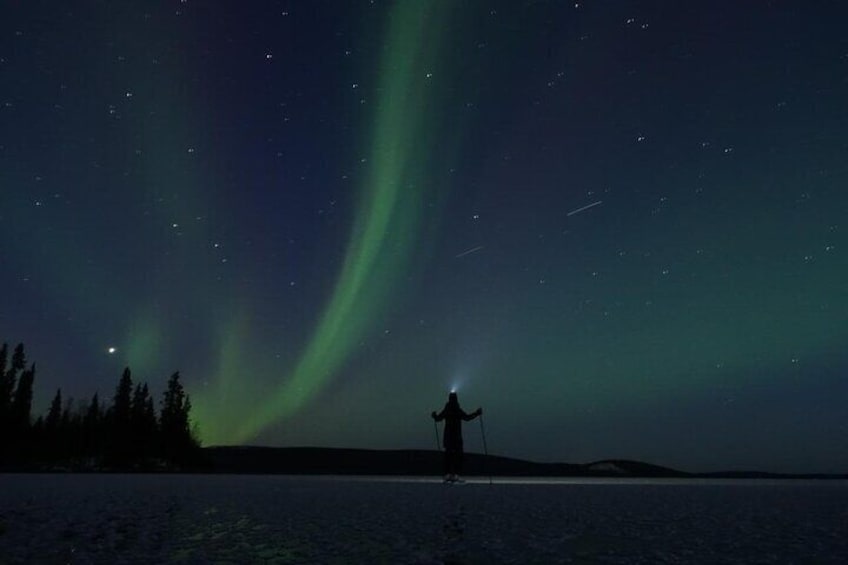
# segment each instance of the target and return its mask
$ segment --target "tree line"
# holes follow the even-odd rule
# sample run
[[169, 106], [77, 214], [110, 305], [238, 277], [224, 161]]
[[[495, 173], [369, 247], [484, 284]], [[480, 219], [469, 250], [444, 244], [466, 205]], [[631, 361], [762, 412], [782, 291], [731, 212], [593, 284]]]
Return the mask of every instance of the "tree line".
[[130, 367], [125, 368], [112, 397], [105, 401], [96, 392], [87, 403], [63, 398], [61, 387], [57, 390], [46, 414], [33, 419], [32, 412], [33, 387], [36, 374], [35, 362], [28, 366], [24, 345], [19, 343], [9, 358], [9, 350], [5, 342], [0, 349], [0, 467], [27, 469], [120, 470], [171, 470], [196, 467], [201, 463], [200, 443], [192, 429], [190, 417], [191, 401], [180, 380], [179, 372], [172, 373], [162, 396], [158, 413], [146, 382], [133, 383]]

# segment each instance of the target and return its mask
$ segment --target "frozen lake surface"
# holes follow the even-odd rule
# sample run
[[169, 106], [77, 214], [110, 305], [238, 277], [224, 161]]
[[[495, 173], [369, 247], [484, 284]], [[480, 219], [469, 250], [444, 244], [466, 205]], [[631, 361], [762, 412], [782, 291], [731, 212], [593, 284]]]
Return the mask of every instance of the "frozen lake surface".
[[848, 482], [705, 481], [549, 481], [473, 482], [463, 485], [445, 485], [431, 480], [370, 479], [219, 475], [0, 475], [0, 563], [529, 563], [848, 563]]

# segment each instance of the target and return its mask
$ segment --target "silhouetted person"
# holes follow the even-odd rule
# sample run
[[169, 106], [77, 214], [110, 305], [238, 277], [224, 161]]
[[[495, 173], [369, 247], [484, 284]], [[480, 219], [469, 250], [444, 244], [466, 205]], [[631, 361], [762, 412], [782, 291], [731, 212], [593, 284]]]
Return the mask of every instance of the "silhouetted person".
[[445, 454], [445, 481], [458, 481], [462, 468], [463, 450], [462, 421], [470, 421], [482, 414], [482, 407], [469, 414], [464, 412], [460, 406], [456, 392], [450, 392], [447, 403], [440, 413], [432, 412], [431, 416], [436, 422], [445, 420], [443, 439]]

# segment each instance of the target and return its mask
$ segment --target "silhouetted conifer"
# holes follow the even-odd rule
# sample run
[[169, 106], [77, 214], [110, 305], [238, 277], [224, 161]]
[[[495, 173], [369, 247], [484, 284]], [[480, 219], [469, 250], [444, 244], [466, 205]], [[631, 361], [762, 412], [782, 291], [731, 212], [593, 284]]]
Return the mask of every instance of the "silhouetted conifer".
[[58, 459], [58, 453], [61, 446], [61, 433], [62, 407], [63, 409], [61, 388], [58, 388], [56, 393], [52, 401], [44, 422], [42, 440], [44, 455], [46, 459]]
[[16, 347], [13, 353], [10, 367], [7, 373], [7, 385], [10, 393], [15, 388], [15, 384], [18, 374], [25, 369], [26, 361], [26, 357], [23, 344], [19, 343]]
[[127, 466], [132, 458], [132, 425], [131, 418], [133, 385], [130, 368], [126, 366], [124, 370], [113, 398], [113, 404], [109, 412], [108, 420], [109, 428], [109, 454], [110, 463], [117, 466]]
[[4, 377], [7, 366], [8, 360], [8, 345], [4, 342], [2, 346], [0, 346], [0, 377]]
[[34, 363], [30, 369], [23, 372], [20, 377], [14, 395], [12, 406], [13, 429], [19, 432], [23, 431], [30, 427], [31, 409], [33, 394], [33, 386], [36, 368]]
[[73, 418], [72, 414], [73, 406], [74, 402], [72, 398], [68, 398], [65, 402], [62, 409], [62, 414], [61, 418], [60, 427], [65, 430], [69, 429]]
[[35, 365], [33, 364], [30, 369], [22, 372], [19, 378], [13, 397], [9, 412], [7, 432], [8, 432], [8, 456], [12, 459], [19, 459], [23, 457], [28, 457], [31, 445], [31, 408], [33, 393], [33, 385], [35, 374]]
[[11, 444], [10, 416], [12, 393], [13, 387], [9, 386], [7, 379], [8, 347], [5, 342], [0, 349], [0, 463], [4, 463], [11, 459], [11, 455], [10, 442]]
[[133, 388], [130, 367], [125, 367], [114, 396], [112, 410], [113, 424], [126, 426], [129, 422], [131, 417], [132, 394]]
[[11, 399], [11, 393], [12, 387], [8, 386], [7, 381], [8, 347], [6, 343], [3, 343], [2, 347], [0, 347], [0, 417], [5, 414]]
[[133, 396], [131, 411], [131, 437], [133, 452], [136, 458], [146, 460], [154, 456], [156, 448], [157, 422], [152, 400], [149, 393], [148, 385], [144, 383], [136, 386]]
[[183, 464], [191, 463], [196, 457], [199, 444], [192, 435], [190, 425], [189, 415], [191, 407], [190, 399], [179, 380], [179, 372], [175, 372], [169, 379], [167, 388], [164, 393], [160, 418], [161, 442], [163, 455], [170, 461]]
[[104, 445], [103, 438], [103, 422], [104, 418], [97, 393], [95, 393], [87, 409], [83, 420], [82, 431], [82, 455], [89, 458], [98, 456], [103, 454]]
[[10, 368], [7, 370], [4, 381], [2, 394], [7, 403], [7, 407], [11, 405], [17, 379], [20, 373], [25, 369], [26, 361], [26, 356], [24, 350], [24, 346], [22, 343], [17, 345], [13, 353]]
[[58, 388], [56, 393], [52, 401], [46, 418], [44, 423], [45, 429], [50, 430], [58, 429], [61, 421], [62, 413], [62, 399], [61, 388]]
[[86, 415], [86, 422], [90, 424], [95, 425], [99, 422], [102, 417], [102, 412], [99, 401], [99, 394], [95, 393], [89, 405]]
[[12, 358], [11, 369], [18, 372], [24, 370], [26, 363], [26, 357], [23, 343], [19, 343], [14, 350]]
[[17, 380], [25, 369], [26, 359], [23, 344], [18, 344], [13, 353], [10, 366], [0, 377], [0, 460], [9, 460], [14, 459], [19, 446], [23, 442], [22, 433], [18, 426], [17, 416], [15, 412], [14, 399]]
[[0, 442], [0, 446], [7, 448], [13, 420], [12, 409], [13, 399], [15, 388], [19, 373], [24, 370], [26, 361], [23, 344], [19, 344], [16, 347], [12, 356], [11, 364], [7, 369], [7, 346], [4, 344], [2, 348], [2, 364], [0, 364], [4, 369], [0, 374]]
[[58, 460], [66, 463], [76, 458], [80, 455], [81, 418], [80, 411], [76, 409], [76, 403], [73, 398], [69, 398], [64, 402], [58, 436], [59, 440], [59, 444], [55, 454]]
[[8, 463], [12, 458], [11, 451], [9, 445], [8, 414], [8, 398], [3, 395], [5, 388], [5, 379], [7, 358], [8, 354], [7, 345], [4, 343], [0, 349], [0, 464]]

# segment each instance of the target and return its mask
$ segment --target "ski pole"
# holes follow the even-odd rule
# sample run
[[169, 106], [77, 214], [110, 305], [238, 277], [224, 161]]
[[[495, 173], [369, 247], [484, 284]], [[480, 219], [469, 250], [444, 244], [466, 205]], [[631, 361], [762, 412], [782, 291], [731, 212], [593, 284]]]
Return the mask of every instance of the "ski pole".
[[435, 434], [437, 445], [437, 450], [441, 452], [441, 442], [440, 444], [438, 425], [436, 421], [437, 420], [433, 420]]
[[[488, 459], [488, 453], [486, 437], [485, 430], [482, 413], [479, 416], [482, 440], [484, 449], [484, 470]], [[492, 476], [493, 475], [489, 474], [489, 484], [492, 485]]]

